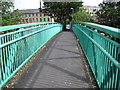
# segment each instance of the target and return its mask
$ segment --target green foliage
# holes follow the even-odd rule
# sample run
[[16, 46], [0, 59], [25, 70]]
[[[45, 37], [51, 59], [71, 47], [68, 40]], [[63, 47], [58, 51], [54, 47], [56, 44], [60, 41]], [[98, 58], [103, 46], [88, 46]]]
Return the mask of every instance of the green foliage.
[[78, 12], [77, 12], [72, 15], [73, 19], [73, 23], [82, 22], [91, 22], [94, 18], [94, 16], [90, 16], [92, 15], [90, 13], [86, 11], [87, 10], [83, 8], [79, 8]]
[[96, 13], [98, 17], [97, 18], [99, 23], [102, 24], [114, 27], [120, 28], [120, 2], [112, 2], [104, 3], [104, 2], [99, 5], [101, 8], [97, 13]]
[[14, 6], [12, 2], [0, 2], [1, 9], [0, 13], [1, 15], [2, 20], [1, 18], [1, 24], [0, 22], [1, 26], [3, 26], [12, 25], [20, 23], [20, 22], [22, 19], [22, 14], [18, 9], [14, 10], [13, 11], [14, 7]]
[[72, 21], [70, 20], [72, 19], [71, 14], [73, 13], [71, 8], [75, 9], [74, 10], [74, 13], [78, 11], [79, 7], [83, 6], [82, 5], [82, 2], [45, 2], [44, 5], [45, 9], [50, 16], [54, 18], [56, 22], [59, 22], [63, 24], [66, 24], [66, 20]]

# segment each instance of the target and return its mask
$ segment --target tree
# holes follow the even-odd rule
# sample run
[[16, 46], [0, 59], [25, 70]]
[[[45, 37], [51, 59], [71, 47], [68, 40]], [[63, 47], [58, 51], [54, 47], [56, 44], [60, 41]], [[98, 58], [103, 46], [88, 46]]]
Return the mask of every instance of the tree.
[[78, 8], [82, 6], [82, 2], [44, 2], [44, 7], [48, 14], [55, 19], [56, 22], [59, 22], [65, 25], [66, 24], [66, 20], [67, 20], [71, 21], [72, 17], [71, 18], [72, 10], [71, 8], [73, 8], [74, 9], [74, 13], [78, 11], [80, 9]]
[[110, 2], [104, 3], [104, 2], [99, 5], [101, 8], [96, 14], [97, 14], [97, 18], [99, 23], [102, 24], [114, 27], [120, 28], [120, 2]]
[[95, 17], [93, 15], [92, 17], [90, 13], [86, 11], [87, 10], [83, 8], [79, 8], [78, 12], [77, 12], [72, 15], [73, 19], [73, 23], [82, 22], [92, 22], [92, 21]]
[[13, 2], [0, 2], [1, 9], [0, 13], [2, 18], [1, 22], [1, 26], [4, 26], [16, 24], [20, 23], [20, 22], [22, 19], [22, 14], [18, 9], [14, 10], [13, 11], [14, 7]]

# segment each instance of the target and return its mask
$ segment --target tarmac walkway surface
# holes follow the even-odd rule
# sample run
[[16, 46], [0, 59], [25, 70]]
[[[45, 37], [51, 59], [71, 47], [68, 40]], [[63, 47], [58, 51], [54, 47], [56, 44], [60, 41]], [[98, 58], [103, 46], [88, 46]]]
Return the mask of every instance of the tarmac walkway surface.
[[71, 32], [61, 32], [51, 40], [51, 41], [40, 53], [35, 56], [35, 59], [24, 72], [14, 84], [14, 88], [93, 88], [94, 85], [91, 82], [86, 73], [85, 66], [83, 62], [83, 58], [84, 59], [82, 51], [79, 51], [75, 35]]

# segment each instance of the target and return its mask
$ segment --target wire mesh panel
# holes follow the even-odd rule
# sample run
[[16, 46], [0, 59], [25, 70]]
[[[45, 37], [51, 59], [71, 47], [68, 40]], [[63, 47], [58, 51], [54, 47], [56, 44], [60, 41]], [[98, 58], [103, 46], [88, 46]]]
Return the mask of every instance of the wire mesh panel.
[[[79, 40], [83, 50], [89, 63], [95, 77], [98, 84], [99, 88], [103, 89], [106, 88], [116, 88], [117, 90], [120, 89], [120, 44], [102, 35], [96, 31], [86, 27], [87, 23], [83, 25], [79, 23], [80, 24], [74, 24], [72, 28], [73, 30], [73, 31]], [[114, 33], [117, 35], [120, 35], [116, 33]], [[93, 26], [92, 24], [91, 28]], [[120, 37], [116, 36], [119, 38], [120, 38]], [[95, 26], [94, 27], [95, 29]], [[109, 33], [109, 30], [108, 31]]]
[[[1, 31], [5, 31], [6, 28], [6, 31], [10, 31], [8, 30], [19, 28], [19, 30], [12, 32], [7, 33], [2, 35], [0, 35], [0, 88], [18, 71], [33, 55], [36, 52], [49, 40], [56, 34], [62, 31], [62, 25], [57, 23], [37, 23], [28, 25], [30, 24], [25, 25], [17, 25], [16, 28], [14, 26], [10, 28], [10, 26], [2, 27], [0, 27]], [[28, 27], [29, 25], [29, 29]]]

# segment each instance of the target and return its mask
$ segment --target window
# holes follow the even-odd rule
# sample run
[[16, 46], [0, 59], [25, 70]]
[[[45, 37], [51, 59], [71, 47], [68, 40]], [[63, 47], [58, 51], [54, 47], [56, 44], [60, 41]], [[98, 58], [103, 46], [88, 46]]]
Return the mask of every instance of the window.
[[44, 14], [43, 12], [43, 16], [47, 16]]
[[42, 13], [40, 13], [40, 16], [42, 16]]
[[34, 16], [34, 13], [31, 15]]
[[36, 22], [38, 22], [38, 18], [36, 18]]
[[42, 18], [40, 18], [40, 22], [42, 22]]
[[26, 19], [25, 20], [28, 24], [28, 19]]
[[36, 16], [38, 16], [38, 13], [36, 13]]
[[25, 14], [25, 17], [27, 17], [27, 14]]
[[30, 13], [29, 16], [30, 18]]
[[50, 18], [48, 18], [48, 23], [50, 20]]
[[45, 17], [44, 20], [45, 21], [46, 21]]
[[33, 19], [29, 18], [29, 22], [32, 22], [32, 20]]

